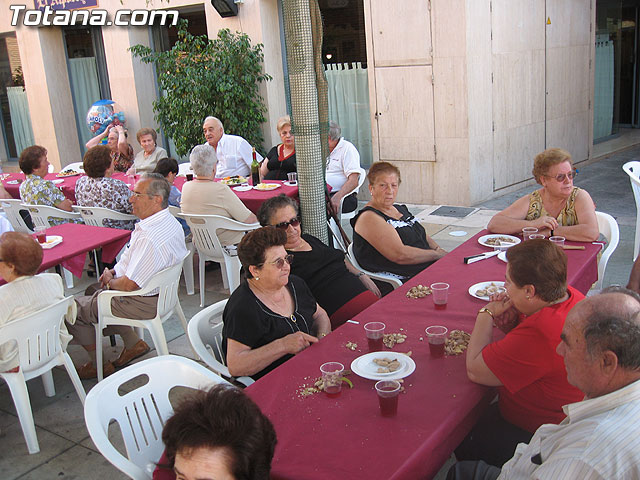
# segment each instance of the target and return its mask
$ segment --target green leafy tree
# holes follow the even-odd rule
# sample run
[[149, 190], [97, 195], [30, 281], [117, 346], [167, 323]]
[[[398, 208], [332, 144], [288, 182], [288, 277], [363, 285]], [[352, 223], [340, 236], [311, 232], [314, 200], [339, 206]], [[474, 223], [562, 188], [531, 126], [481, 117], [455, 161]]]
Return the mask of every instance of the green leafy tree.
[[263, 57], [262, 44], [252, 46], [248, 35], [238, 32], [234, 34], [227, 29], [220, 30], [216, 39], [212, 40], [205, 36], [193, 36], [187, 30], [187, 23], [184, 19], [179, 25], [177, 42], [170, 51], [156, 52], [143, 45], [131, 46], [131, 52], [145, 63], [155, 64], [162, 96], [153, 103], [156, 120], [173, 140], [179, 155], [187, 155], [196, 144], [203, 144], [202, 123], [205, 117], [211, 115], [217, 116], [223, 123], [226, 132], [242, 136], [252, 145], [259, 147], [263, 141], [261, 125], [265, 120], [266, 105], [259, 93], [259, 83], [272, 78], [262, 71]]

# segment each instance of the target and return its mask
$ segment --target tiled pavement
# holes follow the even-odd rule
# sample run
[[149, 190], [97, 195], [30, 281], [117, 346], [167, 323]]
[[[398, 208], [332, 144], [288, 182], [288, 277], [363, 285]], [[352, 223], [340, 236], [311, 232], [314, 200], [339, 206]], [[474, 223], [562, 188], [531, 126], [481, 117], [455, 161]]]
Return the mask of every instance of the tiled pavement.
[[[14, 479], [107, 478], [114, 480], [126, 477], [109, 464], [97, 451], [86, 431], [81, 404], [63, 368], [54, 370], [57, 395], [51, 398], [45, 397], [40, 379], [28, 382], [29, 390], [41, 451], [34, 455], [28, 455], [11, 397], [5, 384], [0, 385], [0, 478], [8, 480]], [[640, 156], [640, 147], [634, 147], [587, 166], [579, 166], [580, 172], [575, 183], [589, 191], [597, 204], [597, 208], [614, 216], [620, 225], [621, 241], [607, 268], [605, 284], [626, 284], [631, 267], [633, 248], [635, 217], [635, 203], [628, 178], [621, 168], [624, 163]], [[451, 250], [486, 226], [492, 215], [520, 196], [533, 190], [533, 185], [481, 204], [475, 212], [462, 219], [430, 215], [438, 206], [411, 206], [411, 211], [418, 216], [430, 235], [445, 249]], [[173, 318], [164, 325], [171, 353], [193, 357], [185, 335], [177, 318]], [[206, 274], [207, 305], [229, 296], [222, 287], [219, 269]], [[199, 309], [199, 295], [187, 296], [182, 285], [180, 299], [187, 318], [191, 318]], [[87, 358], [81, 348], [70, 346], [69, 351], [76, 364], [84, 363]], [[74, 294], [81, 293], [92, 280], [85, 277], [70, 291]], [[105, 346], [111, 356], [116, 357], [121, 346], [111, 349], [105, 339]], [[466, 235], [459, 237], [448, 235], [452, 231], [466, 231]], [[84, 381], [86, 391], [94, 385], [95, 381]]]

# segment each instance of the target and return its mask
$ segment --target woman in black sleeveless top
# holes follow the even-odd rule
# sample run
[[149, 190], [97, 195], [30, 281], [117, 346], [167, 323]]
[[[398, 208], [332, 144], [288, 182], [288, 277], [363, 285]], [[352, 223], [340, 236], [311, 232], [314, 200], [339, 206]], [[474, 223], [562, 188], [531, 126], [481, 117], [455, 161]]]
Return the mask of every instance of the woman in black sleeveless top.
[[403, 281], [412, 277], [446, 254], [447, 252], [438, 246], [436, 242], [427, 235], [423, 227], [411, 214], [405, 205], [394, 204], [401, 181], [400, 172], [397, 167], [387, 162], [376, 162], [369, 170], [368, 177], [372, 200], [351, 220], [354, 230], [354, 254], [361, 266], [369, 271], [393, 273]]

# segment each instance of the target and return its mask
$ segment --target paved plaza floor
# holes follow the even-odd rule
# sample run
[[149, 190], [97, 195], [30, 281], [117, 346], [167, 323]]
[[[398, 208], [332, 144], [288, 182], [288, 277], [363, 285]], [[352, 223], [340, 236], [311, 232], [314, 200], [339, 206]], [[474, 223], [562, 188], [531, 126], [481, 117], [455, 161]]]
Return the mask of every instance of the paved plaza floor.
[[[46, 398], [39, 378], [27, 382], [41, 451], [33, 456], [28, 454], [11, 396], [5, 384], [0, 385], [0, 476], [4, 480], [19, 479], [79, 479], [108, 478], [112, 480], [126, 477], [108, 463], [98, 452], [90, 439], [84, 423], [82, 407], [64, 369], [55, 368], [56, 396]], [[614, 215], [620, 227], [620, 244], [609, 261], [604, 284], [626, 284], [631, 270], [636, 216], [635, 203], [629, 180], [621, 168], [624, 162], [640, 157], [640, 145], [612, 155], [589, 165], [578, 166], [580, 172], [574, 184], [586, 189], [592, 196], [599, 210]], [[536, 186], [530, 186], [478, 205], [473, 213], [461, 219], [431, 215], [440, 205], [412, 205], [411, 209], [443, 248], [451, 250], [486, 226], [492, 215], [508, 205], [515, 199], [533, 190]], [[194, 358], [179, 321], [175, 317], [164, 324], [170, 353]], [[229, 296], [227, 291], [223, 289], [219, 269], [206, 274], [206, 304], [210, 305]], [[190, 318], [200, 310], [197, 286], [196, 295], [188, 296], [182, 283], [180, 290], [180, 301], [186, 316]], [[76, 364], [83, 364], [88, 358], [80, 347], [70, 346], [69, 351]], [[83, 277], [69, 293], [80, 294], [94, 279]], [[105, 348], [110, 357], [116, 358], [122, 345], [111, 348], [105, 339]], [[467, 232], [465, 236], [455, 237], [448, 234], [454, 230]], [[87, 391], [95, 384], [95, 380], [83, 382]], [[156, 355], [153, 349], [146, 357]]]

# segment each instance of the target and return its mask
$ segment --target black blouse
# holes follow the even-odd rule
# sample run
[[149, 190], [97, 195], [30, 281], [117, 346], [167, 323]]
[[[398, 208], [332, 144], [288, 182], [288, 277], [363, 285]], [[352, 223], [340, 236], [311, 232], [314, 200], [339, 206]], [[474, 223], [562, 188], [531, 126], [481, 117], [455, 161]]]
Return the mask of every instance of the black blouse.
[[285, 158], [280, 158], [280, 145], [273, 147], [268, 153], [266, 158], [268, 171], [264, 178], [266, 180], [288, 180], [288, 173], [296, 172], [297, 167], [296, 162], [296, 157], [295, 150], [292, 154]]

